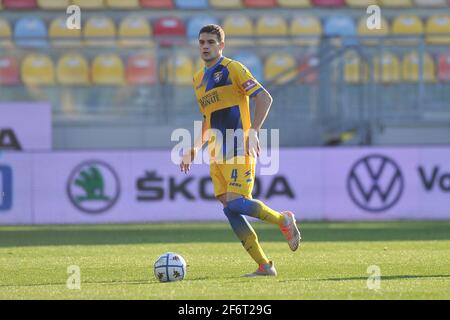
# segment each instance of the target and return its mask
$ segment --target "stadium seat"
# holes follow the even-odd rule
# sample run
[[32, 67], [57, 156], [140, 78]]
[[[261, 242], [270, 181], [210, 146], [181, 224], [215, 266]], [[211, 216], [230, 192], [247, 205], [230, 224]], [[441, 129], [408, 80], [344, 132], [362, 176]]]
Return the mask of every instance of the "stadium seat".
[[361, 57], [355, 51], [350, 51], [345, 54], [344, 59], [344, 82], [356, 84], [358, 83], [367, 82], [369, 77], [368, 69], [368, 65], [362, 61]]
[[150, 84], [155, 84], [157, 81], [157, 72], [156, 60], [153, 54], [144, 53], [133, 56], [127, 60], [126, 77], [127, 83], [135, 85]]
[[174, 7], [174, 5], [173, 0], [140, 0], [140, 3], [141, 7], [145, 8], [162, 9], [173, 9]]
[[[325, 22], [324, 29], [324, 33], [325, 35], [333, 38], [338, 37], [342, 39], [342, 43], [346, 45], [357, 44], [356, 33], [356, 27], [354, 23], [353, 19], [347, 16], [332, 16], [327, 18]], [[337, 41], [337, 43], [341, 43], [341, 41]]]
[[175, 0], [175, 4], [177, 8], [182, 9], [207, 9], [208, 7], [208, 0]]
[[226, 1], [220, 0], [210, 0], [210, 6], [214, 8], [221, 9], [232, 9], [241, 8], [242, 6], [241, 0], [230, 0]]
[[254, 35], [254, 29], [252, 21], [250, 18], [244, 15], [230, 15], [225, 18], [223, 22], [223, 26], [226, 36], [226, 41], [227, 45], [232, 46], [249, 46], [254, 45], [253, 37]]
[[299, 73], [299, 79], [300, 83], [315, 83], [317, 80], [318, 75], [318, 71], [316, 70], [310, 70], [313, 68], [317, 67], [319, 63], [319, 58], [315, 56], [311, 56], [303, 58], [302, 58], [299, 63], [298, 71]]
[[311, 5], [311, 4], [310, 0], [278, 0], [278, 5], [283, 8], [301, 8], [310, 7]]
[[13, 47], [13, 44], [11, 40], [11, 34], [12, 36], [11, 28], [7, 20], [0, 19], [0, 48], [11, 47]]
[[155, 45], [151, 39], [152, 31], [151, 27], [148, 21], [145, 17], [135, 16], [128, 16], [121, 21], [119, 28], [120, 45], [127, 47], [149, 47]]
[[[404, 81], [411, 82], [415, 82], [419, 81], [420, 76], [420, 67], [419, 54], [415, 51], [408, 54], [403, 58], [402, 67], [402, 77]], [[423, 71], [422, 73], [424, 82], [435, 82], [436, 78], [435, 65], [432, 57], [426, 52], [423, 57]]]
[[371, 5], [378, 5], [378, 0], [347, 0], [345, 1], [347, 5], [347, 6], [352, 7], [362, 8], [366, 8]]
[[288, 41], [286, 38], [288, 34], [288, 26], [286, 21], [281, 16], [273, 15], [266, 15], [259, 18], [256, 23], [256, 34], [259, 38], [258, 39], [258, 44], [262, 45], [273, 46], [280, 46], [287, 45]]
[[414, 0], [416, 6], [421, 7], [443, 7], [447, 6], [447, 4], [446, 0]]
[[42, 48], [47, 47], [47, 28], [43, 20], [39, 18], [33, 17], [24, 17], [17, 20], [14, 29], [14, 35], [15, 41], [17, 45], [23, 47], [27, 47]]
[[140, 5], [139, 0], [106, 0], [106, 5], [111, 8], [116, 9], [136, 9], [140, 8]]
[[357, 31], [359, 36], [363, 38], [362, 40], [361, 40], [363, 44], [369, 45], [378, 44], [381, 37], [387, 36], [390, 32], [389, 25], [387, 21], [383, 16], [381, 19], [381, 28], [379, 29], [368, 29], [366, 21], [366, 17], [361, 17], [358, 23], [358, 27]]
[[276, 6], [276, 0], [243, 0], [243, 3], [245, 7], [252, 8], [271, 8]]
[[37, 0], [37, 3], [39, 7], [40, 8], [48, 10], [61, 9], [65, 9], [71, 4], [70, 0]]
[[77, 53], [68, 53], [62, 56], [61, 56], [57, 64], [57, 71], [56, 69], [57, 79], [58, 83], [65, 85], [89, 85], [89, 65], [83, 56]]
[[296, 62], [295, 58], [291, 55], [286, 53], [274, 53], [269, 56], [265, 62], [264, 69], [264, 77], [267, 82], [271, 82], [275, 84], [281, 85], [293, 80], [297, 77], [297, 69]]
[[238, 61], [247, 67], [247, 68], [258, 81], [262, 83], [264, 82], [264, 71], [263, 64], [259, 56], [251, 52], [242, 51], [232, 56], [232, 59]]
[[96, 56], [92, 64], [92, 83], [99, 85], [108, 85], [112, 86], [124, 84], [124, 66], [120, 57], [115, 54], [101, 54]]
[[171, 46], [185, 43], [185, 39], [186, 31], [185, 26], [183, 20], [176, 17], [163, 17], [157, 19], [154, 24], [153, 31], [154, 29], [154, 36], [158, 39], [161, 46]]
[[72, 4], [77, 5], [82, 9], [80, 10], [89, 9], [100, 9], [106, 7], [104, 0], [72, 0]]
[[0, 86], [9, 85], [15, 85], [20, 83], [19, 74], [19, 70], [18, 63], [15, 57], [11, 56], [0, 56]]
[[191, 18], [190, 18], [187, 24], [187, 35], [189, 42], [193, 45], [199, 44], [198, 43], [198, 38], [199, 32], [202, 27], [207, 24], [217, 24], [219, 23], [217, 19], [215, 17], [211, 16], [195, 16]]
[[191, 58], [186, 55], [178, 54], [173, 57], [168, 58], [161, 66], [160, 73], [161, 81], [167, 83], [177, 85], [192, 85], [192, 80], [194, 72], [193, 64]]
[[413, 5], [412, 0], [379, 0], [379, 3], [384, 7], [397, 8], [412, 7]]
[[439, 70], [438, 72], [439, 76], [438, 76], [440, 81], [450, 81], [450, 53], [448, 54], [441, 54], [439, 57]]
[[37, 5], [36, 0], [3, 0], [3, 2], [2, 2], [5, 9], [33, 9], [37, 8]]
[[88, 19], [84, 27], [84, 32], [85, 44], [92, 46], [113, 46], [116, 34], [116, 28], [114, 22], [111, 18], [104, 16], [93, 16]]
[[312, 4], [315, 6], [320, 7], [341, 7], [345, 6], [345, 0], [312, 0]]
[[426, 39], [428, 43], [433, 44], [450, 44], [450, 15], [436, 15], [432, 16], [427, 20], [426, 25]]
[[[417, 36], [422, 35], [424, 31], [424, 27], [422, 21], [418, 16], [410, 15], [400, 15], [394, 19], [392, 26], [392, 35], [397, 36], [401, 36], [405, 37], [410, 36]], [[395, 39], [393, 43], [406, 45], [411, 44], [416, 44], [418, 39], [407, 39], [401, 38], [399, 39]]]
[[320, 37], [322, 33], [322, 26], [320, 22], [317, 17], [311, 16], [297, 16], [291, 20], [290, 30], [290, 34], [293, 38], [293, 43], [297, 45], [304, 45], [308, 46], [311, 45], [313, 46], [318, 44]]
[[49, 30], [49, 35], [52, 46], [59, 47], [64, 47], [81, 46], [81, 30], [77, 29], [68, 29], [66, 26], [66, 17], [61, 17], [53, 20], [50, 25]]
[[194, 74], [199, 71], [205, 67], [204, 61], [200, 58], [202, 57], [198, 57], [196, 62], [195, 63], [194, 67], [193, 71], [194, 69]]
[[44, 54], [28, 54], [24, 59], [21, 64], [21, 77], [24, 84], [32, 86], [38, 86], [53, 85], [55, 82], [54, 71], [54, 67], [53, 62], [50, 57]]
[[396, 83], [400, 81], [400, 63], [398, 57], [391, 53], [384, 52], [380, 62], [380, 56], [375, 56], [373, 63], [374, 68], [373, 73], [374, 71], [374, 77], [375, 81], [385, 83], [385, 84]]

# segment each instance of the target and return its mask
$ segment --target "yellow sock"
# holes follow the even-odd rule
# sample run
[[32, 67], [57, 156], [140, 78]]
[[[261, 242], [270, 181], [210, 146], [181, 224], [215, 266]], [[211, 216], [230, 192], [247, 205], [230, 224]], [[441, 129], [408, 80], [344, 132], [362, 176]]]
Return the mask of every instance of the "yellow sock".
[[256, 202], [258, 205], [257, 209], [258, 213], [258, 218], [262, 220], [272, 224], [283, 225], [285, 221], [284, 215], [270, 208], [261, 201], [256, 199], [252, 199], [252, 201]]
[[258, 238], [255, 232], [252, 227], [251, 231], [242, 243], [244, 247], [249, 254], [258, 265], [262, 264], [266, 264], [269, 263], [269, 260], [263, 251], [258, 241]]

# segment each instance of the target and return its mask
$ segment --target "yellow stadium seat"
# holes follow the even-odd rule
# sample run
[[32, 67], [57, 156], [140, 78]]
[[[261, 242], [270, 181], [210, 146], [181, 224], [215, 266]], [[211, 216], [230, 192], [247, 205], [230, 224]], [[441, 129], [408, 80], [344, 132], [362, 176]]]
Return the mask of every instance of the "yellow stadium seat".
[[[421, 36], [424, 31], [424, 27], [422, 21], [418, 16], [410, 15], [400, 15], [394, 19], [392, 26], [392, 35], [397, 36]], [[397, 44], [406, 44], [404, 45], [413, 44], [417, 44], [418, 40], [413, 38], [409, 39], [400, 38], [392, 41]]]
[[381, 19], [381, 28], [379, 29], [369, 29], [367, 26], [367, 17], [363, 17], [359, 20], [358, 25], [358, 35], [362, 37], [362, 42], [367, 45], [372, 45], [377, 44], [380, 42], [376, 40], [381, 38], [381, 37], [389, 35], [390, 31], [389, 29], [389, 25], [387, 21], [383, 16]]
[[196, 61], [194, 68], [194, 74], [198, 71], [202, 70], [205, 66], [205, 65], [204, 61], [200, 58], [199, 57]]
[[124, 66], [122, 61], [120, 57], [115, 54], [101, 54], [96, 56], [92, 64], [92, 83], [100, 85], [122, 85], [125, 83], [124, 72]]
[[58, 47], [66, 47], [77, 46], [81, 45], [81, 30], [77, 29], [68, 29], [66, 26], [66, 18], [62, 17], [61, 18], [57, 18], [52, 21], [49, 28], [49, 37], [53, 46]]
[[256, 34], [259, 38], [257, 44], [270, 46], [287, 45], [288, 43], [287, 37], [288, 33], [288, 27], [286, 21], [280, 16], [273, 15], [271, 16], [263, 16], [258, 19], [256, 26]]
[[310, 0], [277, 0], [278, 4], [280, 7], [295, 8], [301, 8], [310, 7], [311, 5]]
[[71, 4], [70, 0], [38, 0], [37, 2], [39, 7], [43, 9], [47, 9], [51, 10], [56, 9], [65, 9]]
[[0, 48], [5, 47], [9, 48], [13, 47], [13, 44], [11, 40], [11, 28], [7, 20], [0, 19]]
[[311, 16], [297, 16], [291, 21], [290, 30], [290, 34], [293, 38], [293, 43], [297, 45], [316, 45], [319, 43], [319, 39], [322, 33], [322, 27], [320, 22], [317, 17]]
[[225, 1], [221, 0], [210, 0], [209, 3], [211, 7], [221, 9], [226, 9], [241, 8], [242, 6], [241, 0], [229, 0]]
[[413, 5], [412, 0], [379, 0], [380, 5], [384, 7], [397, 8], [412, 7]]
[[122, 9], [135, 9], [140, 8], [140, 5], [139, 0], [106, 0], [106, 3], [108, 7]]
[[77, 53], [67, 53], [60, 58], [57, 65], [57, 79], [58, 83], [65, 85], [89, 85], [89, 67], [88, 63], [83, 56]]
[[356, 83], [367, 82], [369, 78], [369, 69], [367, 63], [364, 63], [361, 58], [356, 52], [352, 51], [345, 54], [344, 59], [344, 78], [345, 82], [350, 83]]
[[253, 40], [254, 32], [254, 27], [252, 21], [249, 17], [242, 15], [233, 15], [225, 18], [223, 22], [223, 26], [226, 36], [226, 41], [227, 45], [231, 46], [250, 45], [248, 46], [254, 45], [254, 38]]
[[294, 80], [298, 75], [297, 68], [297, 64], [295, 59], [292, 55], [285, 53], [273, 53], [266, 61], [264, 67], [264, 77], [267, 82], [271, 82], [277, 84], [283, 84], [290, 81]]
[[162, 82], [168, 83], [176, 85], [192, 85], [192, 80], [194, 72], [194, 68], [193, 63], [190, 57], [182, 54], [178, 54], [173, 57], [168, 58], [161, 66], [160, 73], [160, 77]]
[[374, 67], [373, 73], [374, 71], [374, 77], [375, 81], [384, 83], [388, 84], [389, 83], [396, 83], [400, 81], [400, 63], [398, 58], [393, 54], [385, 52], [382, 57], [380, 63], [380, 56], [375, 56], [373, 65]]
[[21, 68], [21, 75], [23, 83], [31, 86], [52, 85], [55, 83], [54, 70], [54, 66], [52, 61], [48, 55], [42, 54], [30, 54], [22, 61]]
[[102, 16], [95, 16], [88, 19], [84, 27], [85, 44], [92, 46], [113, 46], [115, 41], [116, 30], [115, 25], [112, 19], [108, 17]]
[[129, 16], [122, 20], [120, 24], [119, 29], [120, 45], [124, 46], [141, 47], [149, 47], [154, 45], [151, 39], [152, 31], [151, 27], [149, 23], [145, 17]]
[[87, 9], [100, 9], [105, 7], [104, 0], [72, 0], [72, 4], [77, 5], [82, 9], [80, 10]]
[[365, 8], [369, 6], [370, 5], [379, 5], [379, 1], [377, 0], [346, 0], [346, 4], [351, 7], [363, 7]]
[[428, 43], [433, 44], [450, 44], [450, 15], [435, 15], [430, 17], [427, 21], [426, 26], [426, 35], [427, 33], [426, 39]]
[[[403, 58], [402, 67], [402, 77], [404, 81], [411, 82], [415, 82], [419, 81], [420, 69], [420, 65], [419, 54], [415, 51], [408, 54]], [[435, 64], [432, 57], [426, 52], [423, 57], [423, 70], [422, 68], [423, 81], [428, 82], [436, 82], [436, 71]]]

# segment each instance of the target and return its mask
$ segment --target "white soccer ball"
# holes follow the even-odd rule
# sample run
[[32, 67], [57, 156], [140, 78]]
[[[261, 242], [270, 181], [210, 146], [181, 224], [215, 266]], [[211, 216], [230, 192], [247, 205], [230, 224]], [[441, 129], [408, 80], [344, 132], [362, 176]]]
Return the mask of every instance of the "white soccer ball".
[[183, 257], [176, 253], [168, 252], [163, 254], [155, 261], [154, 266], [154, 273], [156, 278], [161, 282], [167, 282], [180, 281], [184, 279], [186, 275], [186, 263]]

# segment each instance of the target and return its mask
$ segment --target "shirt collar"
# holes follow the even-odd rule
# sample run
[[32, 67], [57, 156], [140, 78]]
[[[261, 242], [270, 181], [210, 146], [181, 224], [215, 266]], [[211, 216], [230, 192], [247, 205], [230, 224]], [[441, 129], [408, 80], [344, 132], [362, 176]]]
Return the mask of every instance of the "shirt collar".
[[204, 70], [205, 74], [206, 73], [214, 69], [217, 65], [221, 63], [224, 58], [224, 56], [222, 56], [214, 65], [208, 68], [205, 65]]

